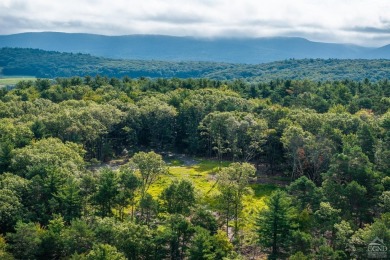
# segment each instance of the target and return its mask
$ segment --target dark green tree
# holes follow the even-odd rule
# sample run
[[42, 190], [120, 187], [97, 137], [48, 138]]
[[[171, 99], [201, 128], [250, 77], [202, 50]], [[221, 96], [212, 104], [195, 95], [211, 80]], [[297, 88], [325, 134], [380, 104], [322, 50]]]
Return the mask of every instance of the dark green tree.
[[217, 233], [218, 228], [218, 224], [217, 220], [213, 214], [212, 211], [201, 206], [197, 208], [196, 208], [193, 213], [191, 218], [191, 222], [194, 226], [198, 226], [203, 228], [207, 230], [213, 235]]
[[309, 209], [313, 212], [317, 210], [320, 202], [322, 198], [321, 189], [317, 188], [313, 181], [309, 180], [306, 176], [302, 176], [293, 182], [288, 186], [288, 193], [294, 197], [293, 204], [297, 206], [297, 208], [301, 211], [305, 209]]
[[72, 219], [80, 217], [81, 215], [83, 200], [80, 194], [80, 187], [77, 181], [73, 179], [69, 179], [64, 186], [59, 189], [55, 196], [59, 204], [59, 212], [63, 216], [65, 221], [69, 223]]
[[124, 219], [124, 212], [125, 208], [129, 205], [131, 206], [131, 217], [133, 218], [134, 214], [134, 210], [136, 194], [141, 184], [140, 179], [136, 176], [134, 172], [127, 168], [122, 168], [119, 173], [118, 186], [118, 193], [116, 197], [116, 203], [121, 221]]
[[9, 231], [13, 228], [17, 221], [23, 219], [23, 206], [21, 202], [19, 197], [13, 191], [6, 189], [0, 189], [0, 231], [3, 232]]
[[94, 202], [98, 205], [100, 214], [103, 218], [104, 217], [112, 215], [112, 210], [115, 204], [117, 197], [119, 193], [118, 186], [118, 177], [116, 173], [112, 170], [108, 168], [104, 168], [100, 171], [100, 175], [97, 184], [97, 190], [94, 196]]
[[163, 190], [160, 197], [163, 201], [163, 206], [169, 214], [176, 214], [189, 215], [190, 213], [191, 207], [193, 207], [195, 203], [195, 193], [194, 188], [192, 183], [186, 180], [182, 180], [180, 181], [175, 181], [171, 183], [168, 187]]
[[193, 234], [193, 228], [190, 222], [185, 219], [182, 215], [175, 214], [170, 216], [167, 221], [166, 226], [166, 231], [168, 235], [169, 258], [173, 260], [178, 259], [182, 259], [185, 257], [187, 250], [189, 246], [189, 243]]
[[267, 208], [262, 210], [257, 221], [257, 225], [260, 245], [264, 248], [264, 250], [270, 252], [269, 258], [273, 259], [277, 259], [285, 255], [289, 252], [291, 243], [291, 234], [294, 228], [294, 209], [291, 204], [291, 199], [284, 191], [274, 191], [266, 202]]
[[210, 236], [210, 235], [209, 231], [204, 229], [200, 227], [196, 227], [195, 229], [195, 233], [192, 239], [191, 244], [188, 251], [189, 251], [189, 259], [194, 260], [211, 260], [216, 259], [215, 256], [212, 251], [213, 251], [213, 243], [212, 238], [214, 237]]
[[107, 239], [107, 243], [114, 244], [120, 251], [124, 253], [127, 259], [134, 260], [145, 258], [146, 259], [151, 259], [154, 254], [156, 246], [154, 243], [153, 232], [150, 228], [145, 225], [135, 223], [131, 221], [125, 221], [122, 223], [115, 223], [112, 227], [114, 232], [114, 236], [112, 240]]
[[93, 245], [96, 240], [94, 232], [88, 224], [84, 219], [73, 219], [70, 224], [61, 234], [62, 238], [63, 238], [64, 248], [65, 255], [69, 256], [75, 253], [80, 254], [85, 253], [91, 250]]
[[7, 233], [6, 237], [10, 244], [10, 250], [13, 256], [18, 259], [26, 259], [26, 260], [38, 258], [41, 253], [42, 239], [45, 232], [39, 224], [31, 223], [33, 222], [27, 223], [18, 222], [15, 227], [15, 233]]
[[43, 234], [42, 241], [42, 254], [43, 258], [52, 259], [59, 259], [65, 257], [65, 252], [63, 236], [63, 232], [65, 228], [65, 224], [64, 219], [60, 216], [56, 216], [51, 220], [50, 220], [45, 233]]

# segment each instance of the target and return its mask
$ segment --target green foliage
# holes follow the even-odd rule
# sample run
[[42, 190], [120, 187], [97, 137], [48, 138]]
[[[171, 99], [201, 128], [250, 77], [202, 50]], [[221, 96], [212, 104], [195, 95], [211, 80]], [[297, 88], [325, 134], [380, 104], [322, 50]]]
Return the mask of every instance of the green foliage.
[[123, 221], [124, 215], [124, 211], [127, 206], [131, 204], [132, 210], [131, 216], [133, 217], [133, 210], [135, 203], [136, 193], [141, 184], [139, 179], [134, 172], [125, 168], [120, 169], [118, 184], [118, 193], [116, 196], [116, 203], [120, 217]]
[[0, 90], [0, 238], [0, 259], [74, 259], [115, 257], [130, 259], [239, 259], [259, 257], [261, 251], [271, 258], [310, 259], [334, 259], [365, 258], [368, 244], [376, 237], [389, 242], [389, 150], [390, 146], [389, 81], [350, 81], [273, 80], [268, 82], [224, 81], [205, 79], [132, 79], [128, 77], [121, 79], [98, 76], [94, 77], [59, 78], [54, 80], [21, 81], [13, 88]]
[[318, 224], [322, 223], [319, 226], [322, 231], [322, 232], [329, 231], [333, 230], [335, 224], [339, 222], [340, 218], [340, 214], [341, 210], [333, 208], [328, 202], [322, 202], [320, 203], [320, 207], [315, 213], [315, 217]]
[[10, 242], [10, 250], [13, 255], [17, 259], [35, 259], [39, 256], [40, 252], [40, 247], [42, 242], [42, 238], [45, 231], [41, 228], [39, 224], [31, 223], [26, 223], [18, 222], [15, 227], [15, 233], [7, 233], [7, 238]]
[[118, 227], [118, 237], [116, 237], [116, 246], [125, 254], [128, 259], [138, 259], [145, 256], [147, 257], [153, 254], [152, 250], [153, 246], [152, 232], [147, 226], [135, 224], [135, 223], [128, 222], [123, 225]]
[[70, 225], [61, 233], [64, 245], [64, 251], [66, 255], [71, 255], [75, 253], [80, 254], [85, 253], [92, 249], [93, 245], [95, 241], [95, 235], [92, 229], [88, 225], [85, 220], [81, 219], [76, 219], [71, 221]]
[[25, 147], [15, 150], [13, 156], [11, 163], [11, 167], [14, 172], [23, 177], [30, 179], [36, 175], [42, 175], [42, 172], [49, 174], [48, 171], [57, 170], [61, 172], [64, 176], [71, 176], [81, 172], [84, 165], [84, 162], [82, 156], [84, 151], [74, 143], [62, 143], [59, 139], [51, 138], [47, 139], [43, 139]]
[[191, 219], [191, 223], [195, 226], [198, 226], [209, 231], [212, 235], [216, 234], [218, 229], [218, 225], [217, 220], [213, 215], [211, 211], [206, 209], [202, 207], [196, 209]]
[[[29, 75], [38, 77], [49, 78], [92, 75], [105, 75], [111, 77], [121, 77], [128, 76], [133, 77], [196, 78], [230, 79], [244, 78], [251, 81], [268, 81], [280, 79], [310, 79], [314, 81], [341, 80], [349, 79], [362, 81], [367, 78], [371, 80], [377, 80], [389, 77], [388, 60], [381, 60], [315, 59], [293, 59], [256, 65], [203, 62], [174, 62], [152, 61], [122, 60], [97, 57], [86, 54], [63, 53], [33, 49], [9, 48], [0, 48], [0, 55], [4, 75]], [[255, 88], [252, 92], [256, 94]]]
[[270, 247], [270, 258], [276, 259], [289, 250], [291, 239], [291, 233], [294, 227], [294, 210], [291, 204], [291, 199], [284, 191], [276, 191], [271, 194], [267, 203], [268, 208], [264, 209], [260, 211], [257, 223], [259, 239], [259, 243], [267, 252]]
[[292, 125], [285, 129], [280, 140], [287, 151], [287, 155], [292, 169], [292, 178], [295, 178], [304, 175], [308, 176], [313, 182], [319, 183], [321, 179], [320, 175], [328, 166], [331, 157], [332, 149], [332, 144], [325, 138], [318, 136], [316, 136], [309, 132], [304, 130], [300, 126]]
[[295, 200], [293, 202], [299, 210], [309, 209], [311, 211], [316, 211], [322, 198], [322, 195], [320, 189], [316, 187], [314, 183], [307, 178], [308, 177], [303, 176], [293, 182], [288, 186], [288, 190], [289, 194], [293, 196]]
[[63, 187], [61, 187], [55, 196], [57, 198], [59, 205], [60, 213], [64, 217], [65, 221], [69, 222], [75, 218], [81, 217], [82, 203], [82, 199], [80, 193], [80, 186], [75, 180], [69, 179], [68, 180]]
[[189, 215], [191, 207], [195, 204], [195, 197], [194, 188], [191, 182], [184, 180], [178, 182], [174, 182], [170, 184], [167, 188], [163, 190], [160, 197], [163, 201], [163, 206], [169, 214], [176, 214]]
[[291, 255], [289, 259], [292, 260], [307, 260], [311, 259], [309, 257], [304, 255], [304, 253], [303, 253], [299, 251], [300, 252], [294, 253], [296, 254]]
[[142, 132], [144, 135], [142, 139], [145, 143], [150, 145], [151, 147], [155, 147], [160, 149], [168, 146], [172, 144], [175, 137], [174, 134], [175, 124], [177, 113], [175, 108], [155, 98], [146, 98], [139, 103], [140, 107], [140, 111], [141, 117], [143, 124]]
[[161, 155], [157, 154], [154, 152], [144, 153], [146, 152], [139, 152], [132, 157], [130, 162], [128, 166], [131, 169], [137, 170], [139, 171], [142, 184], [141, 185], [141, 197], [143, 198], [146, 194], [151, 185], [163, 174], [167, 174], [167, 168], [165, 163], [162, 159]]
[[196, 232], [192, 240], [191, 246], [189, 249], [189, 259], [194, 260], [208, 260], [215, 259], [215, 257], [212, 253], [212, 239], [208, 231], [202, 228], [196, 228]]
[[15, 223], [23, 217], [23, 206], [19, 198], [12, 190], [4, 189], [0, 189], [0, 231], [3, 232], [10, 230], [15, 224]]
[[383, 213], [388, 212], [390, 212], [390, 191], [388, 190], [383, 192], [379, 199], [380, 199], [379, 205]]
[[18, 220], [22, 220], [25, 216], [26, 212], [23, 206], [22, 201], [26, 198], [29, 181], [23, 178], [13, 174], [9, 173], [5, 173], [0, 176], [0, 229], [2, 233], [12, 230], [12, 229]]
[[118, 187], [118, 177], [115, 172], [108, 168], [104, 168], [100, 171], [100, 175], [97, 184], [97, 190], [94, 199], [100, 210], [100, 216], [104, 217], [112, 215], [112, 208], [114, 207], [116, 198], [119, 194]]
[[8, 246], [3, 236], [0, 236], [0, 258], [6, 260], [13, 260], [14, 258], [11, 254], [7, 252]]
[[125, 256], [121, 253], [114, 247], [108, 244], [95, 244], [92, 249], [85, 257], [86, 260], [126, 260]]
[[45, 233], [43, 234], [41, 247], [43, 252], [42, 255], [46, 256], [50, 258], [60, 258], [65, 256], [64, 247], [63, 232], [65, 229], [65, 224], [64, 219], [60, 216], [56, 216], [51, 220], [50, 220]]
[[350, 250], [348, 247], [348, 244], [349, 240], [354, 232], [353, 231], [349, 223], [343, 220], [339, 223], [335, 223], [334, 227], [336, 231], [335, 247], [342, 251], [346, 252]]
[[240, 219], [241, 213], [243, 209], [243, 197], [246, 195], [251, 193], [251, 190], [248, 186], [249, 178], [255, 174], [255, 169], [252, 164], [246, 163], [233, 163], [228, 167], [224, 168], [218, 173], [217, 178], [218, 188], [220, 192], [218, 199], [221, 212], [225, 218], [226, 228], [226, 232], [229, 236], [229, 220], [232, 218], [234, 221], [234, 238], [239, 245], [240, 236], [239, 238]]
[[188, 244], [194, 232], [192, 225], [181, 215], [174, 214], [170, 216], [167, 220], [163, 230], [164, 234], [165, 242], [169, 249], [169, 259], [184, 259], [184, 252], [187, 250]]
[[215, 150], [218, 157], [221, 161], [224, 154], [228, 154], [234, 159], [232, 160], [238, 159], [242, 161], [248, 161], [254, 158], [261, 151], [261, 147], [265, 142], [267, 126], [266, 122], [255, 118], [253, 114], [230, 112], [214, 112], [207, 115], [201, 122], [199, 126], [201, 131], [201, 135], [205, 137], [205, 143], [209, 143], [208, 151]]
[[309, 254], [311, 249], [313, 248], [313, 237], [308, 233], [303, 232], [298, 230], [294, 230], [291, 234], [291, 241], [293, 246], [292, 247], [292, 252], [296, 252], [297, 253], [302, 252], [306, 254]]

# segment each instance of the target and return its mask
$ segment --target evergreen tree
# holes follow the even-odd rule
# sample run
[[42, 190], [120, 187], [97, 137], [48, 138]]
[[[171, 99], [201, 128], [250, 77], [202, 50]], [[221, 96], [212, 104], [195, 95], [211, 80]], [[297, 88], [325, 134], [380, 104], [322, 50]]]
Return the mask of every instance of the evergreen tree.
[[118, 177], [116, 173], [112, 170], [108, 168], [105, 168], [101, 171], [97, 185], [97, 191], [94, 197], [95, 203], [99, 206], [100, 215], [103, 217], [110, 216], [112, 213], [112, 209], [115, 203], [116, 198], [119, 193], [118, 188]]
[[190, 211], [190, 208], [194, 205], [195, 201], [195, 197], [194, 188], [191, 182], [184, 180], [178, 182], [176, 181], [170, 184], [167, 188], [162, 191], [161, 198], [163, 201], [163, 205], [166, 209], [168, 213], [173, 214], [178, 214], [189, 215]]
[[262, 247], [267, 250], [271, 247], [270, 256], [271, 259], [277, 259], [289, 252], [291, 237], [291, 233], [294, 228], [294, 209], [291, 205], [291, 200], [285, 192], [279, 190], [272, 193], [267, 202], [267, 207], [260, 212], [257, 222], [259, 242]]

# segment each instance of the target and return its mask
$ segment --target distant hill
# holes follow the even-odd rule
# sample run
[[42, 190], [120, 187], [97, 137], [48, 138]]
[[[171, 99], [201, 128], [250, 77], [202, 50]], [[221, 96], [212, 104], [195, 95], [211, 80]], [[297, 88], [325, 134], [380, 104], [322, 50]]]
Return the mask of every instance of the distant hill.
[[390, 44], [379, 48], [377, 48], [372, 50], [366, 55], [373, 58], [381, 58], [385, 57], [388, 58], [390, 54]]
[[88, 54], [77, 54], [19, 48], [0, 48], [0, 73], [7, 76], [20, 75], [27, 75], [44, 78], [83, 76], [89, 75], [93, 76], [98, 75], [110, 77], [121, 77], [128, 76], [134, 78], [143, 77], [160, 78], [170, 78], [174, 77], [183, 78], [208, 78], [221, 80], [242, 79], [253, 82], [260, 81], [268, 81], [278, 79], [308, 79], [318, 81], [351, 79], [349, 80], [362, 80], [366, 78], [373, 80], [390, 79], [390, 60], [367, 60], [363, 59], [355, 60], [323, 59], [303, 59], [299, 60], [293, 59], [254, 65], [210, 62], [195, 62], [149, 61], [112, 59], [92, 56]]
[[172, 61], [204, 61], [255, 64], [288, 59], [296, 59], [317, 58], [326, 59], [330, 58], [345, 59], [372, 58], [390, 58], [390, 52], [387, 47], [375, 49], [362, 47], [354, 45], [323, 43], [310, 41], [303, 38], [287, 37], [263, 38], [219, 38], [213, 39], [151, 35], [108, 36], [89, 34], [84, 34], [49, 32], [40, 33], [25, 33], [10, 35], [0, 35], [0, 47], [38, 48], [43, 50], [89, 54], [109, 58]]

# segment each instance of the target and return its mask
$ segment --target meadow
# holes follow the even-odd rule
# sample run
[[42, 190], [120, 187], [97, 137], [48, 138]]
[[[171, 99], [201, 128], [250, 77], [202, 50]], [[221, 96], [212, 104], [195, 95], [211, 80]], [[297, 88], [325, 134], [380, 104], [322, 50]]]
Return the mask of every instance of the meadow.
[[[155, 198], [158, 199], [161, 193], [172, 181], [179, 180], [190, 180], [193, 184], [199, 201], [201, 205], [207, 204], [216, 207], [215, 202], [218, 201], [214, 198], [219, 194], [216, 181], [216, 176], [221, 168], [229, 166], [231, 162], [227, 161], [220, 162], [216, 160], [199, 158], [190, 158], [181, 159], [175, 157], [166, 159], [169, 169], [168, 174], [161, 176], [159, 180], [151, 186], [148, 192]], [[272, 184], [263, 184], [257, 182], [257, 177], [253, 176], [249, 186], [252, 189], [250, 195], [245, 196], [243, 202], [242, 227], [246, 234], [245, 239], [250, 240], [254, 239], [254, 235], [253, 231], [258, 213], [260, 211], [266, 207], [266, 199], [270, 196], [272, 192], [280, 188], [276, 185]]]
[[27, 76], [8, 77], [5, 76], [0, 76], [0, 87], [3, 87], [9, 85], [15, 85], [19, 82], [23, 80], [26, 81], [30, 80], [34, 80], [36, 79], [35, 77]]

